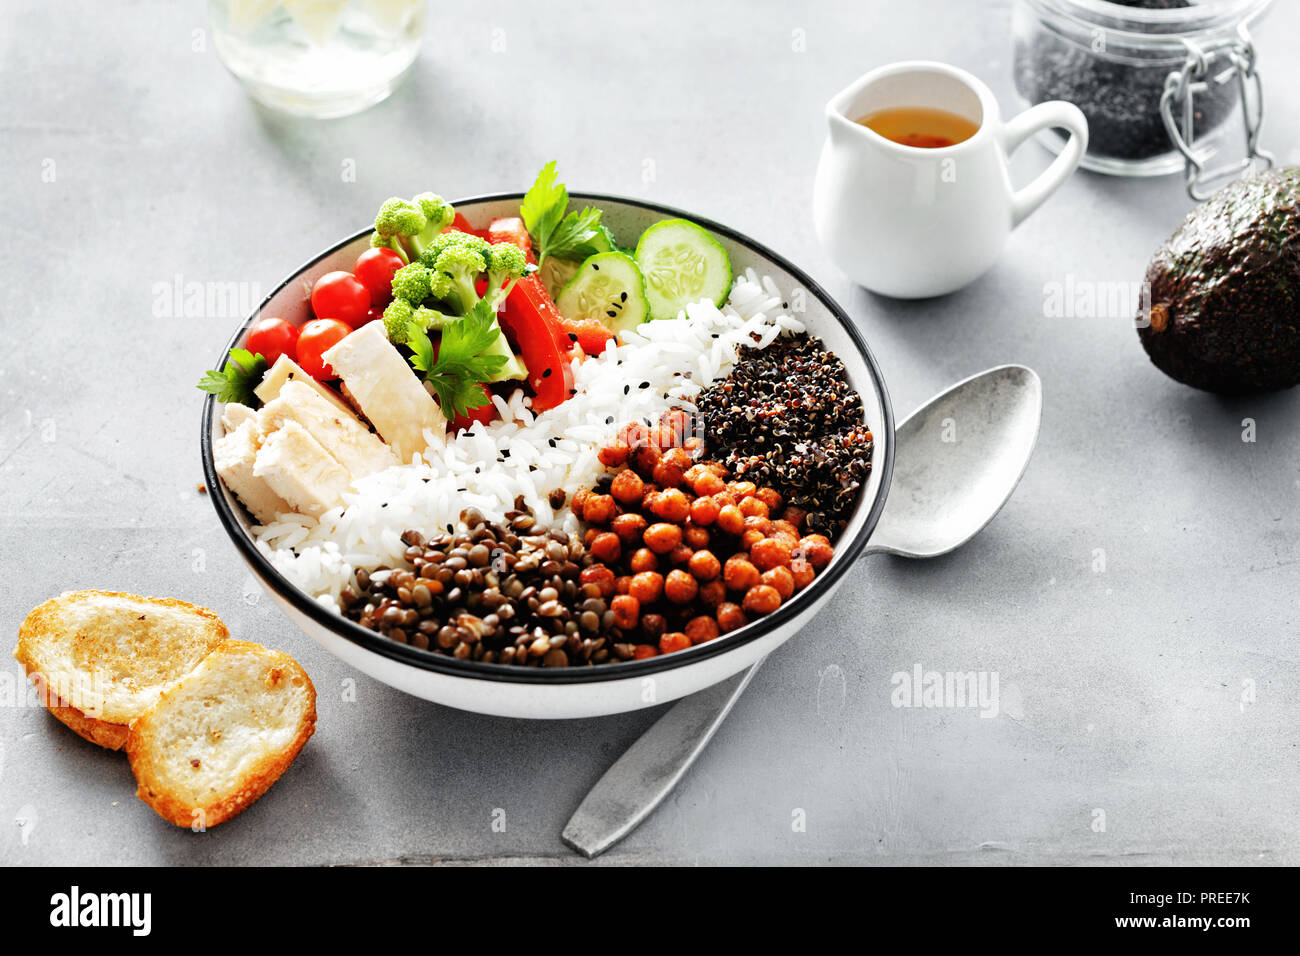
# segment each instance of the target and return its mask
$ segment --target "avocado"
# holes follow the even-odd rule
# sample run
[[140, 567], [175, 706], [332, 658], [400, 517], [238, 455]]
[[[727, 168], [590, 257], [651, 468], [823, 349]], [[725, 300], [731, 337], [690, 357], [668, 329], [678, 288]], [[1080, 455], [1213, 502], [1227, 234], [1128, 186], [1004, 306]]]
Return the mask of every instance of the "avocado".
[[1243, 394], [1287, 388], [1300, 383], [1300, 167], [1286, 167], [1233, 181], [1192, 212], [1154, 255], [1145, 274], [1150, 293], [1149, 323], [1139, 322], [1139, 338], [1153, 363], [1172, 378], [1194, 387], [1223, 394]]

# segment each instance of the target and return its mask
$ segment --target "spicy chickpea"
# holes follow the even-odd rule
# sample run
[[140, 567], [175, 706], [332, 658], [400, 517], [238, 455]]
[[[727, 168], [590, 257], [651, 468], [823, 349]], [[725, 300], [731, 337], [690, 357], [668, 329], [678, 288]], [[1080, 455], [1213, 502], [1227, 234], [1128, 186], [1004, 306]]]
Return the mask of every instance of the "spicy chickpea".
[[745, 480], [739, 480], [728, 483], [727, 488], [738, 500], [742, 500], [747, 497], [751, 496], [757, 491], [757, 487], [753, 482]]
[[681, 409], [671, 409], [660, 416], [660, 427], [671, 431], [677, 436], [679, 440], [685, 437], [690, 427], [690, 419], [687, 413]]
[[640, 623], [641, 633], [648, 641], [656, 642], [666, 630], [666, 620], [662, 615], [654, 613], [642, 614]]
[[[744, 529], [744, 515], [737, 506], [728, 504], [722, 507], [719, 512], [716, 521], [717, 526], [727, 534], [740, 535]], [[588, 508], [592, 507], [589, 502]]]
[[743, 601], [743, 609], [747, 612], [763, 615], [769, 614], [776, 610], [781, 604], [781, 598], [779, 593], [774, 587], [760, 583], [750, 588], [745, 594]]
[[636, 550], [629, 559], [628, 566], [633, 573], [640, 573], [656, 571], [659, 564], [658, 556], [648, 548], [643, 547]]
[[652, 504], [651, 509], [654, 514], [664, 520], [679, 523], [686, 521], [689, 516], [690, 504], [685, 494], [678, 488], [667, 488], [659, 493]]
[[634, 597], [629, 594], [619, 594], [610, 601], [610, 608], [614, 614], [614, 625], [622, 630], [629, 630], [637, 626], [640, 612], [640, 602]]
[[695, 493], [700, 496], [711, 496], [725, 491], [726, 485], [722, 478], [709, 469], [705, 468], [702, 472], [692, 483], [692, 487]]
[[788, 567], [792, 559], [792, 550], [789, 544], [782, 540], [768, 537], [762, 539], [752, 546], [750, 550], [750, 559], [760, 571], [765, 571], [779, 567]]
[[792, 571], [787, 567], [774, 567], [764, 572], [761, 576], [761, 583], [775, 589], [783, 601], [789, 600], [793, 596], [795, 589], [795, 583]]
[[[659, 460], [652, 471], [652, 478], [654, 482], [664, 488], [679, 488], [684, 482], [684, 475], [682, 469], [676, 464], [670, 461], [671, 452]], [[672, 449], [673, 453], [681, 449]]]
[[725, 584], [719, 576], [715, 578], [701, 585], [698, 597], [700, 601], [704, 606], [715, 609], [726, 601], [726, 589]]
[[690, 505], [690, 520], [697, 526], [703, 527], [714, 524], [720, 511], [720, 507], [715, 500], [710, 497], [701, 496], [695, 499]]
[[599, 561], [609, 564], [616, 562], [622, 554], [622, 543], [618, 535], [612, 532], [604, 532], [597, 534], [589, 546], [590, 553]]
[[635, 447], [628, 459], [637, 471], [646, 477], [650, 477], [662, 454], [658, 446], [649, 442]]
[[671, 570], [664, 580], [663, 592], [665, 597], [673, 604], [686, 604], [695, 599], [698, 593], [699, 585], [695, 578], [689, 573], [680, 569]]
[[726, 633], [745, 625], [748, 621], [741, 607], [731, 602], [724, 602], [718, 606], [715, 616], [721, 633]]
[[833, 549], [827, 537], [820, 534], [811, 534], [804, 537], [799, 540], [796, 550], [802, 552], [802, 554], [817, 571], [828, 565], [833, 556]]
[[645, 530], [648, 526], [647, 520], [640, 513], [628, 512], [615, 517], [610, 524], [611, 530], [616, 533], [625, 545], [631, 545], [640, 541]]
[[709, 546], [711, 537], [707, 529], [688, 522], [683, 533], [683, 540], [693, 551], [703, 549]]
[[658, 554], [666, 554], [671, 551], [681, 543], [682, 534], [680, 526], [665, 522], [659, 522], [649, 526], [643, 536], [644, 543], [650, 550]]
[[770, 533], [774, 536], [787, 536], [791, 538], [793, 542], [797, 542], [799, 535], [798, 528], [786, 519], [778, 519], [771, 522], [771, 529]]
[[616, 514], [617, 510], [615, 502], [612, 496], [607, 494], [593, 494], [586, 499], [583, 515], [583, 519], [590, 524], [599, 525], [607, 524]]
[[696, 550], [688, 561], [688, 569], [695, 578], [702, 582], [709, 582], [718, 577], [722, 570], [722, 565], [718, 558], [710, 550]]
[[591, 495], [591, 491], [584, 488], [575, 493], [571, 498], [570, 505], [573, 514], [581, 521], [584, 517], [584, 509], [586, 501]]
[[760, 582], [760, 572], [743, 554], [736, 554], [727, 559], [724, 565], [723, 578], [727, 588], [734, 591], [746, 591]]
[[684, 632], [693, 644], [704, 643], [719, 636], [719, 628], [715, 618], [705, 615], [700, 615], [688, 621], [684, 628]]
[[708, 467], [703, 463], [692, 463], [688, 469], [683, 473], [683, 481], [685, 485], [694, 489], [695, 483], [701, 478], [703, 474], [708, 473]]
[[627, 460], [630, 450], [626, 443], [617, 442], [601, 448], [597, 455], [598, 461], [607, 467], [615, 467], [622, 466]]
[[644, 490], [644, 482], [636, 472], [630, 469], [624, 469], [614, 476], [610, 486], [610, 494], [615, 500], [624, 505], [630, 505], [639, 501], [642, 497]]
[[660, 639], [659, 644], [659, 649], [661, 653], [666, 654], [686, 649], [691, 646], [691, 640], [684, 632], [672, 632], [664, 634]]
[[664, 591], [664, 577], [657, 572], [648, 571], [638, 573], [631, 578], [628, 593], [644, 605], [656, 602], [662, 595]]
[[597, 586], [602, 596], [609, 597], [614, 593], [614, 584], [616, 576], [612, 570], [603, 564], [594, 564], [582, 570], [579, 576], [579, 583], [584, 586], [590, 584]]

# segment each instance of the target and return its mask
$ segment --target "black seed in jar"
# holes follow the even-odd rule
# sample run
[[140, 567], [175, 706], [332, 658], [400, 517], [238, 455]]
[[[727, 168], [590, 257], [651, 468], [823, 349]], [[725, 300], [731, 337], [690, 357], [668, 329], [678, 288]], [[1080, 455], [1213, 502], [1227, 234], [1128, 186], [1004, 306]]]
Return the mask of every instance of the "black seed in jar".
[[[1181, 49], [1173, 53], [1160, 50], [1144, 51], [1127, 47], [1121, 52], [1094, 51], [1091, 36], [1103, 32], [1101, 25], [1090, 31], [1089, 37], [1073, 37], [1049, 28], [1035, 18], [1026, 35], [1016, 37], [1014, 53], [1014, 82], [1019, 93], [1032, 104], [1061, 99], [1076, 104], [1088, 120], [1088, 154], [1125, 160], [1140, 160], [1170, 152], [1174, 147], [1165, 129], [1159, 107], [1168, 73], [1180, 70], [1186, 55]], [[1210, 76], [1207, 88], [1193, 98], [1194, 132], [1199, 137], [1212, 132], [1229, 116], [1238, 99], [1235, 82], [1218, 83]], [[1192, 7], [1190, 0], [1110, 0], [1118, 6], [1165, 10]], [[1126, 32], [1145, 33], [1152, 28], [1115, 12], [1111, 29]], [[1182, 99], [1173, 103], [1173, 114], [1180, 122], [1184, 107]], [[1220, 60], [1211, 65], [1212, 74], [1220, 71]]]

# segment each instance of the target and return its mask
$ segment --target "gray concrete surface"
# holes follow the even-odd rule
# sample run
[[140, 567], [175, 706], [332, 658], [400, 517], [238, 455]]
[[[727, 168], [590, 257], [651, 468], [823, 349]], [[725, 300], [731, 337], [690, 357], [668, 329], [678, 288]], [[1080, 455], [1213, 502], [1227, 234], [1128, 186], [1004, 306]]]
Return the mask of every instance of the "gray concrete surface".
[[[1191, 206], [1176, 177], [1133, 182], [1079, 174], [1016, 233], [997, 268], [968, 289], [940, 301], [899, 304], [851, 287], [818, 249], [807, 211], [826, 98], [883, 61], [920, 56], [952, 61], [986, 78], [1011, 112], [1008, 3], [945, 2], [777, 5], [671, 3], [649, 11], [585, 2], [564, 15], [512, 1], [460, 18], [440, 4], [417, 71], [392, 100], [356, 118], [320, 123], [275, 116], [252, 105], [214, 56], [200, 4], [11, 1], [0, 10], [0, 316], [0, 633], [10, 642], [28, 609], [65, 588], [97, 587], [176, 596], [215, 607], [236, 635], [286, 649], [301, 658], [320, 690], [320, 730], [291, 771], [247, 814], [202, 836], [168, 826], [137, 799], [125, 759], [82, 742], [37, 708], [0, 706], [0, 863], [353, 863], [369, 861], [571, 861], [558, 832], [587, 789], [655, 714], [550, 724], [486, 718], [425, 704], [351, 672], [291, 626], [257, 590], [197, 487], [200, 396], [192, 384], [219, 352], [238, 317], [157, 315], [158, 283], [235, 281], [265, 293], [303, 260], [366, 220], [382, 197], [432, 188], [450, 196], [521, 188], [553, 157], [571, 187], [660, 199], [744, 229], [806, 267], [861, 321], [902, 415], [951, 381], [993, 364], [1024, 361], [1043, 376], [1046, 400], [1040, 444], [1020, 491], [1000, 517], [966, 550], [924, 565], [880, 557], [862, 565], [817, 622], [771, 660], [676, 796], [604, 862], [1298, 863], [1297, 665], [1300, 393], [1226, 401], [1176, 385], [1148, 364], [1127, 317], [1045, 318], [1045, 283], [1138, 281], [1151, 253]], [[1299, 11], [1280, 3], [1258, 38], [1269, 112], [1264, 139], [1285, 161], [1300, 162]], [[1000, 713], [893, 707], [891, 675], [924, 669], [997, 673]], [[1015, 177], [1025, 182], [1049, 157], [1032, 143], [1015, 156]], [[21, 679], [12, 660], [0, 669], [9, 687]]]

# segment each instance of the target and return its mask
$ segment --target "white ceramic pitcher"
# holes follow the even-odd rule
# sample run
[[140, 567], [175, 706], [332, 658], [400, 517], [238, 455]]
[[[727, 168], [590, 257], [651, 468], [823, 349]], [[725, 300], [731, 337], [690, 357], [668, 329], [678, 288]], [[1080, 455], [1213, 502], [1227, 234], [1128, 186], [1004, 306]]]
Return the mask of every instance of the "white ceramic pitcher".
[[[989, 87], [967, 72], [939, 62], [906, 61], [872, 70], [831, 99], [825, 108], [829, 130], [815, 180], [813, 209], [816, 231], [829, 257], [852, 279], [875, 292], [899, 298], [918, 298], [950, 293], [978, 277], [995, 262], [1010, 232], [1052, 194], [1076, 168], [1087, 146], [1087, 121], [1077, 106], [1060, 100], [1037, 105], [1004, 123]], [[937, 149], [908, 146], [888, 139], [856, 121], [879, 110], [904, 107], [939, 108], [969, 119], [978, 129], [969, 139]], [[1066, 146], [1042, 174], [1022, 189], [1013, 190], [1007, 171], [1007, 156], [1034, 133], [1055, 126], [1070, 132]]]

